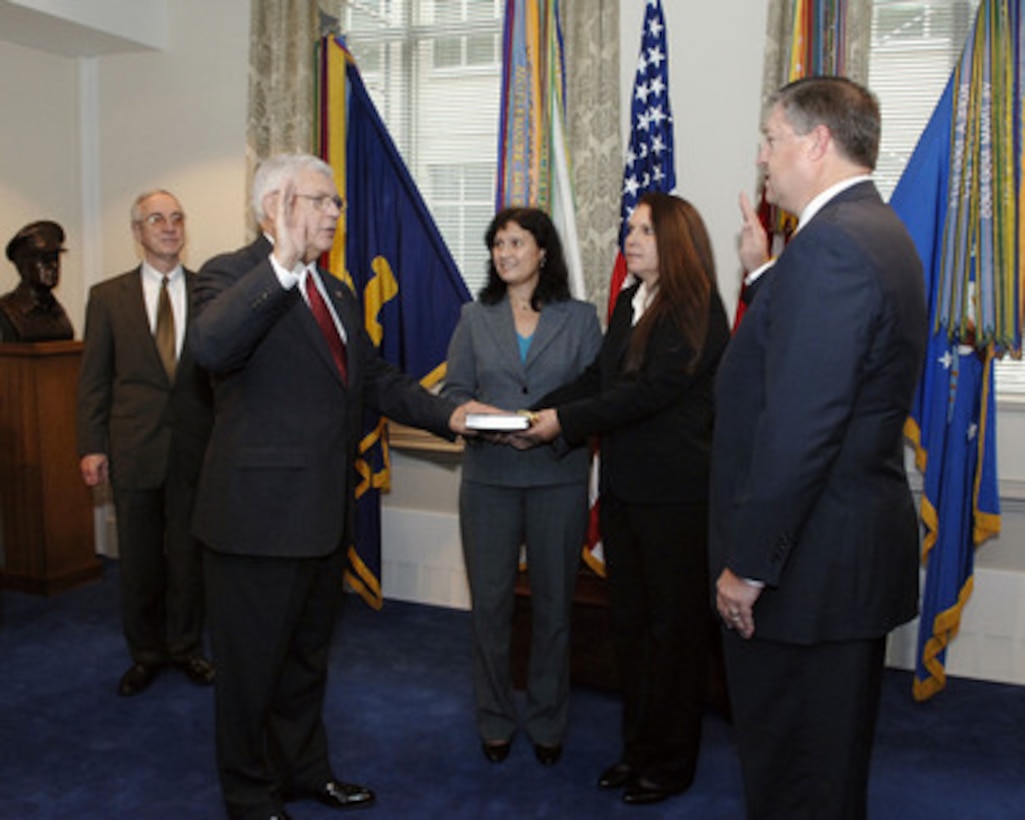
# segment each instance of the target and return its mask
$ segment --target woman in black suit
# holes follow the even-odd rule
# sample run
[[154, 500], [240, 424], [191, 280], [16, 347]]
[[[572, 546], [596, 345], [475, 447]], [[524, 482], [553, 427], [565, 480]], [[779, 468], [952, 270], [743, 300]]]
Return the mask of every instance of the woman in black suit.
[[624, 789], [623, 800], [632, 804], [657, 802], [687, 789], [694, 778], [700, 740], [710, 617], [706, 547], [709, 458], [712, 431], [714, 374], [730, 333], [717, 287], [710, 241], [698, 211], [683, 199], [659, 193], [645, 194], [630, 218], [623, 252], [634, 283], [620, 293], [599, 356], [577, 380], [544, 397], [536, 424], [519, 439], [523, 445], [557, 438], [571, 445], [597, 433], [601, 443], [601, 524], [610, 593], [615, 649], [623, 693], [622, 751], [619, 760], [598, 778], [601, 788]]

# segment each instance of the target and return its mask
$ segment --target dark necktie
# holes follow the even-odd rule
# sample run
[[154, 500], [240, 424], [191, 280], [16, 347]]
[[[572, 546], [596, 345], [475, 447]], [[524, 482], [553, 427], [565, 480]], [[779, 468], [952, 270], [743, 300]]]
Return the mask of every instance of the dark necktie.
[[313, 280], [313, 272], [307, 272], [305, 283], [307, 297], [314, 317], [328, 343], [331, 352], [342, 378], [343, 383], [347, 385], [347, 358], [345, 346], [330, 313], [325, 301]]
[[162, 277], [158, 300], [156, 323], [154, 335], [158, 352], [169, 380], [173, 381], [177, 364], [175, 323], [168, 290], [168, 279], [166, 275]]

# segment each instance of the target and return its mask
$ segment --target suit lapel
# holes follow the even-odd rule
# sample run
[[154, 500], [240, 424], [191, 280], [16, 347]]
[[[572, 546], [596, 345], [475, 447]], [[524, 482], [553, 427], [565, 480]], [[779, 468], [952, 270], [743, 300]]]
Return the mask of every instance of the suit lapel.
[[190, 341], [191, 329], [192, 324], [190, 320], [191, 316], [192, 302], [192, 298], [195, 281], [195, 273], [183, 267], [183, 272], [186, 290], [186, 301], [185, 334], [183, 339], [182, 348], [179, 355], [179, 361], [178, 370], [191, 366], [192, 361]]
[[615, 310], [607, 331], [608, 340], [607, 344], [611, 355], [613, 356], [612, 363], [618, 369], [625, 355], [632, 333], [632, 299], [640, 285], [635, 285], [622, 292], [617, 301]]
[[543, 352], [559, 334], [562, 328], [568, 320], [569, 312], [564, 304], [556, 302], [545, 306], [542, 310], [527, 355], [525, 365], [528, 370]]
[[485, 306], [485, 314], [487, 319], [485, 326], [492, 339], [497, 355], [497, 359], [504, 362], [509, 366], [521, 382], [525, 377], [525, 368], [520, 355], [516, 331], [508, 298], [504, 298], [500, 303]]

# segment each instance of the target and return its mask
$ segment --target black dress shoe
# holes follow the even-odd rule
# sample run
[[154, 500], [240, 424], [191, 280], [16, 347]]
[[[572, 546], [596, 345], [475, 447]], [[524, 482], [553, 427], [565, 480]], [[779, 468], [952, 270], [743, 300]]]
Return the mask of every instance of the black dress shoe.
[[151, 664], [135, 663], [123, 674], [118, 687], [118, 694], [122, 696], [133, 696], [148, 688], [163, 667], [159, 664]]
[[625, 790], [622, 798], [624, 802], [633, 805], [643, 805], [661, 802], [670, 797], [684, 791], [686, 786], [671, 786], [658, 783], [642, 776], [634, 780]]
[[560, 758], [562, 753], [562, 746], [558, 744], [554, 745], [547, 745], [534, 743], [534, 749], [536, 758], [543, 766], [552, 766], [556, 764]]
[[485, 757], [490, 763], [500, 763], [508, 757], [511, 747], [511, 741], [482, 741], [482, 750]]
[[344, 809], [369, 806], [375, 802], [375, 795], [373, 791], [364, 786], [333, 780], [328, 782], [318, 790], [314, 791], [311, 795], [318, 802], [331, 808]]
[[215, 670], [212, 664], [201, 655], [196, 654], [173, 662], [174, 666], [182, 671], [193, 684], [206, 686], [213, 683], [215, 676]]
[[637, 773], [633, 766], [624, 762], [619, 762], [608, 768], [600, 775], [597, 784], [600, 788], [612, 790], [620, 788], [629, 784], [635, 779]]

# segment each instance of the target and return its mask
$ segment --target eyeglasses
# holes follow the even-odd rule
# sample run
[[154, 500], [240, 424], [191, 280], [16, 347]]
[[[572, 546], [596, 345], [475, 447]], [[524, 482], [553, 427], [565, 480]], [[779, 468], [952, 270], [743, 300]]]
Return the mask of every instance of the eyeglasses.
[[165, 215], [161, 213], [153, 213], [146, 216], [141, 220], [150, 226], [154, 226], [163, 227], [169, 224], [176, 227], [184, 224], [185, 218], [185, 214], [178, 212], [174, 212], [169, 215]]
[[329, 202], [337, 208], [340, 213], [346, 211], [346, 201], [339, 195], [322, 194], [316, 195], [297, 193], [296, 196], [309, 200], [312, 202], [314, 208], [319, 211], [325, 211]]

